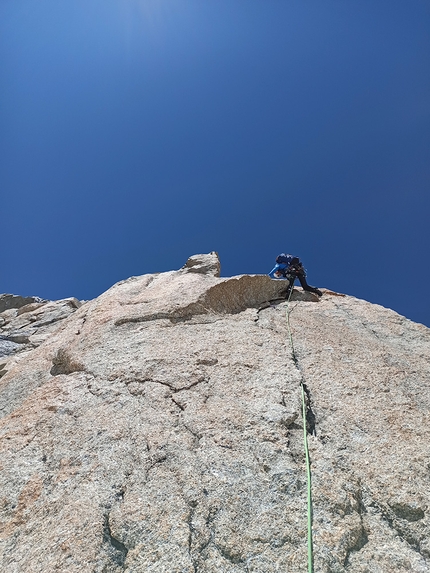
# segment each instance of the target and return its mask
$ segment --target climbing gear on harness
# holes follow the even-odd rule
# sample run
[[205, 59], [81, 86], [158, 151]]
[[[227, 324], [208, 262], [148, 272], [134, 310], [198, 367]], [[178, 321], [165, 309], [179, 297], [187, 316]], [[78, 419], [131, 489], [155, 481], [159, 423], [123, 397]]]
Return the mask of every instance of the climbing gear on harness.
[[303, 430], [306, 468], [307, 480], [307, 537], [308, 559], [308, 573], [313, 573], [313, 550], [312, 527], [312, 504], [311, 475], [310, 460], [307, 437], [307, 429], [306, 402], [305, 389], [303, 377], [300, 371], [296, 354], [290, 325], [289, 314], [289, 306], [292, 290], [292, 286], [287, 300], [286, 307], [286, 314], [287, 328], [293, 361], [301, 376], [300, 384], [301, 388], [302, 408]]
[[284, 277], [290, 282], [287, 289], [286, 298], [289, 298], [292, 292], [296, 278], [299, 276], [306, 277], [306, 274], [300, 262], [299, 264], [295, 265], [290, 265], [284, 272]]
[[303, 289], [303, 290], [315, 293], [316, 294], [321, 297], [323, 293], [318, 289], [309, 285], [306, 280], [306, 272], [302, 264], [299, 261], [297, 264], [291, 265], [284, 270], [283, 275], [287, 280], [288, 278], [289, 284], [286, 293], [286, 299], [292, 291], [296, 278], [298, 278]]

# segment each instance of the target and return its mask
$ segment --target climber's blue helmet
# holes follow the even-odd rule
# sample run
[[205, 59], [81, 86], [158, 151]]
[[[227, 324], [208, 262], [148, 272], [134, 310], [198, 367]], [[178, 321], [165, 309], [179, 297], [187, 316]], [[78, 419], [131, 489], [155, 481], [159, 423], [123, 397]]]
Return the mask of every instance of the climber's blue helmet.
[[295, 265], [300, 264], [300, 261], [298, 257], [291, 255], [283, 253], [282, 253], [276, 257], [276, 263], [278, 264], [282, 264], [291, 265], [291, 264]]

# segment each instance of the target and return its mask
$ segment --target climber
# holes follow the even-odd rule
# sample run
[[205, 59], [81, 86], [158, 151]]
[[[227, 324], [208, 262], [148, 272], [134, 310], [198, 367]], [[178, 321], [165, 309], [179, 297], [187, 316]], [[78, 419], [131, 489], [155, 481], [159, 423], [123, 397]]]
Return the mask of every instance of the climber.
[[282, 253], [276, 257], [276, 265], [268, 275], [273, 279], [287, 279], [289, 283], [286, 295], [286, 298], [290, 298], [289, 297], [294, 285], [295, 279], [298, 278], [303, 289], [303, 290], [312, 292], [322, 297], [322, 292], [318, 289], [309, 285], [306, 280], [306, 273], [304, 268], [298, 257], [288, 254]]

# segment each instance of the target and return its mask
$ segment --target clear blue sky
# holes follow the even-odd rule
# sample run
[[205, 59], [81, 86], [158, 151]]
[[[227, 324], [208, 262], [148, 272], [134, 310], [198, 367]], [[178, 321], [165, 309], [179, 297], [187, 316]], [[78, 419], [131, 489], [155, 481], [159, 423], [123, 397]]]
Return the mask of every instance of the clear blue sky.
[[343, 292], [389, 307], [430, 327], [429, 213], [430, 209], [430, 5], [428, 0], [2, 0], [0, 4], [0, 144], [1, 242], [0, 291], [53, 299], [74, 296], [83, 299], [95, 297], [115, 282], [129, 276], [180, 268], [191, 254], [216, 250], [220, 253], [223, 275], [269, 272], [278, 253], [284, 251], [299, 255], [307, 268], [309, 283]]

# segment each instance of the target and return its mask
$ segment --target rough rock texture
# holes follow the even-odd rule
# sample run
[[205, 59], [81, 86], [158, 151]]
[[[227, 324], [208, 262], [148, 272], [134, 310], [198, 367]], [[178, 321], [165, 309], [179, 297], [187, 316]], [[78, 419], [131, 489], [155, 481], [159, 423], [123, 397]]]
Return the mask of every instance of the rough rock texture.
[[306, 571], [306, 483], [301, 422], [300, 380], [306, 383], [309, 439], [313, 481], [315, 571], [327, 573], [430, 572], [429, 467], [429, 417], [430, 330], [380, 306], [326, 291], [321, 299], [296, 289], [289, 314], [298, 363], [292, 359], [285, 318], [286, 303], [278, 300], [286, 286], [265, 276], [217, 277], [212, 263], [207, 274], [194, 270], [202, 261], [173, 272], [133, 277], [115, 285], [97, 299], [85, 303], [57, 325], [37, 348], [27, 348], [13, 356], [1, 381], [1, 492], [0, 537], [2, 570], [12, 573], [40, 572], [137, 573], [261, 573]]
[[194, 272], [220, 277], [220, 263], [218, 255], [216, 252], [212, 252], [208, 254], [203, 254], [191, 256], [187, 261], [183, 268], [190, 272]]
[[0, 296], [0, 354], [0, 378], [18, 361], [24, 357], [30, 351], [37, 347], [49, 337], [51, 333], [57, 330], [59, 322], [66, 318], [82, 305], [76, 298], [70, 298], [57, 301], [48, 301], [35, 297], [22, 297], [14, 295], [6, 294]]
[[6, 310], [11, 309], [18, 309], [26, 305], [33, 303], [47, 302], [42, 299], [38, 297], [23, 297], [18, 295], [8, 294], [2, 294], [0, 297], [0, 314]]

